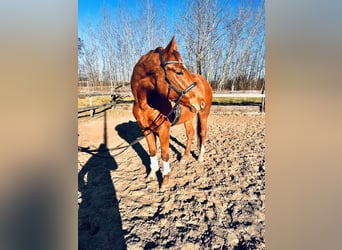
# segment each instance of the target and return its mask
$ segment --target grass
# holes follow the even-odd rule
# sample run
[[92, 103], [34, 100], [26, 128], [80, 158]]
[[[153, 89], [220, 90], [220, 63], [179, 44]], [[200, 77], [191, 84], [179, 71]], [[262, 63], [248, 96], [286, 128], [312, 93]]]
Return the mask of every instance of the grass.
[[[111, 97], [109, 96], [94, 96], [90, 99], [92, 99], [92, 106], [106, 104], [110, 104], [111, 102]], [[83, 97], [85, 98], [78, 98], [78, 107], [85, 107], [89, 106], [89, 98], [87, 97]], [[130, 103], [134, 101], [133, 97], [126, 97], [118, 99], [118, 102], [125, 103]]]
[[[92, 100], [92, 106], [96, 105], [109, 104], [111, 101], [111, 97], [109, 96], [94, 96], [90, 99]], [[83, 98], [78, 98], [78, 107], [85, 107], [89, 106], [89, 98], [87, 97]]]
[[[219, 97], [215, 97], [217, 98], [213, 98], [212, 104], [215, 105], [242, 105], [247, 104], [251, 105], [256, 104], [254, 105], [259, 104], [262, 102], [262, 98], [247, 98], [235, 97], [229, 98]], [[111, 100], [111, 96], [93, 96], [92, 99], [92, 103], [93, 107], [95, 105], [110, 104]], [[78, 98], [78, 107], [85, 107], [89, 106], [89, 99], [90, 98], [87, 97], [83, 98]], [[134, 99], [132, 97], [119, 98], [118, 103], [132, 103]]]
[[262, 98], [256, 97], [256, 98], [249, 97], [251, 98], [232, 97], [228, 98], [224, 97], [214, 97], [212, 103], [214, 105], [232, 105], [255, 104], [259, 104], [262, 102]]

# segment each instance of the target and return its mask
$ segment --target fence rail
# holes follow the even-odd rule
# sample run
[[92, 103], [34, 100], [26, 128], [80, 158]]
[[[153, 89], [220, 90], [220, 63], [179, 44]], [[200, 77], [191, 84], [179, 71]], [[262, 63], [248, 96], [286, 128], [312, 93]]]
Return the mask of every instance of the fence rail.
[[78, 114], [89, 111], [91, 111], [90, 114], [90, 115], [92, 118], [95, 114], [96, 109], [103, 108], [110, 108], [116, 105], [114, 104], [116, 103], [112, 103], [108, 104], [96, 105], [92, 106], [84, 107], [78, 109]]
[[[246, 92], [234, 91], [236, 92], [222, 93], [213, 93], [213, 97], [218, 98], [265, 98], [265, 94], [264, 93], [256, 92]], [[132, 93], [130, 92], [118, 92], [114, 93], [106, 92], [93, 92], [91, 93], [82, 93], [78, 94], [78, 97], [82, 98], [86, 97], [99, 96], [109, 96], [116, 95], [132, 97]]]
[[213, 93], [213, 97], [220, 98], [265, 98], [265, 94], [259, 93]]
[[130, 92], [114, 92], [116, 93], [110, 92], [93, 92], [89, 93], [80, 93], [79, 92], [78, 97], [82, 98], [86, 97], [99, 96], [112, 96], [116, 95], [123, 96], [132, 96], [132, 93]]
[[[78, 94], [78, 97], [83, 98], [88, 97], [89, 99], [89, 106], [87, 107], [80, 108], [78, 109], [78, 113], [80, 113], [88, 111], [92, 111], [90, 115], [93, 116], [95, 112], [95, 110], [101, 108], [111, 106], [109, 107], [115, 106], [115, 100], [116, 100], [120, 97], [131, 97], [133, 93], [129, 92], [118, 92], [114, 93], [108, 92], [94, 92], [90, 93], [82, 93]], [[260, 91], [233, 91], [235, 92], [221, 93], [213, 93], [213, 97], [218, 98], [262, 98], [262, 100], [260, 106], [260, 111], [263, 112], [265, 111], [265, 93], [260, 93]], [[94, 96], [111, 96], [112, 100], [110, 104], [96, 105], [93, 106], [92, 103], [91, 98]]]

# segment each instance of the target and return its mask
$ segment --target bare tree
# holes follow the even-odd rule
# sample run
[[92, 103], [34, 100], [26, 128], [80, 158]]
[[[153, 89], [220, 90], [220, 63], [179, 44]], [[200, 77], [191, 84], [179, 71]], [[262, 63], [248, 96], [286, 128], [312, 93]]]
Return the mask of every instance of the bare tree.
[[[225, 31], [224, 42], [223, 46], [227, 49], [222, 51], [222, 70], [220, 70], [221, 76], [217, 86], [219, 91], [220, 90], [227, 87], [229, 82], [231, 90], [235, 90], [238, 87], [242, 87], [251, 86], [250, 82], [254, 80], [255, 73], [253, 72], [257, 67], [261, 58], [256, 58], [257, 50], [261, 40], [263, 41], [263, 35], [261, 31], [263, 16], [264, 4], [262, 2], [256, 12], [255, 9], [256, 1], [250, 0], [241, 0], [236, 11], [234, 7], [229, 5], [225, 12], [225, 22], [224, 27]], [[241, 86], [236, 86], [236, 84], [241, 84]]]
[[141, 55], [158, 46], [164, 46], [173, 34], [177, 33], [179, 46], [185, 62], [189, 70], [203, 75], [208, 80], [219, 90], [230, 88], [232, 90], [244, 88], [253, 89], [260, 85], [260, 79], [264, 79], [264, 52], [265, 48], [264, 29], [264, 0], [240, 0], [236, 6], [236, 1], [224, 0], [191, 0], [184, 4], [183, 8], [173, 10], [173, 16], [179, 17], [177, 23], [169, 20], [163, 3], [157, 4], [157, 0], [143, 0], [138, 7], [138, 13], [121, 3], [115, 13], [104, 5], [102, 22], [97, 25], [94, 33], [90, 23], [86, 37], [82, 37], [83, 41], [82, 49], [79, 54], [80, 70], [85, 72], [92, 85], [97, 84], [100, 79], [110, 80], [112, 88], [116, 87], [119, 81], [129, 81], [134, 66]]
[[85, 73], [84, 65], [82, 63], [82, 59], [81, 59], [84, 54], [84, 42], [79, 36], [78, 39], [78, 79], [80, 80], [87, 77], [85, 77], [86, 71]]
[[100, 73], [99, 61], [98, 50], [98, 46], [91, 24], [89, 24], [88, 27], [88, 37], [86, 37], [83, 41], [83, 55], [81, 55], [81, 59], [83, 63], [85, 71], [89, 80], [91, 85], [94, 86], [99, 82], [101, 76]]
[[222, 24], [222, 13], [223, 9], [219, 6], [217, 0], [192, 0], [183, 13], [181, 22], [178, 26], [178, 31], [184, 38], [186, 42], [187, 53], [186, 58], [190, 67], [195, 69], [196, 73], [203, 74], [206, 78], [210, 78], [211, 71], [214, 64], [213, 60], [214, 60], [217, 48], [217, 44], [222, 36], [220, 25]]
[[136, 21], [132, 16], [127, 14], [129, 11], [121, 11], [120, 16], [120, 22], [117, 29], [121, 32], [118, 32], [118, 37], [121, 41], [122, 50], [123, 54], [121, 58], [123, 60], [119, 63], [124, 69], [124, 73], [121, 80], [129, 81], [135, 64], [139, 57], [138, 52], [138, 48], [135, 31], [134, 29]]
[[116, 53], [115, 46], [115, 41], [116, 43], [115, 34], [115, 28], [113, 25], [110, 13], [106, 8], [106, 6], [104, 6], [103, 11], [103, 24], [99, 29], [99, 36], [98, 38], [100, 42], [98, 43], [101, 45], [103, 62], [103, 68], [108, 74], [109, 79], [111, 87], [111, 91], [116, 86], [117, 74], [117, 69], [115, 60], [117, 52]]

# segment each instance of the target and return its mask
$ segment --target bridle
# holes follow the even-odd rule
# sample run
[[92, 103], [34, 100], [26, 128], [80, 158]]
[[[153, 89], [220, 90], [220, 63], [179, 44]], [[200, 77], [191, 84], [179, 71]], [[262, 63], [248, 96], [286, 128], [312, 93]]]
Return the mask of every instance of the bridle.
[[159, 53], [160, 65], [162, 68], [164, 72], [165, 76], [165, 80], [168, 84], [168, 90], [167, 97], [170, 101], [170, 97], [169, 97], [171, 89], [176, 92], [178, 96], [176, 100], [175, 99], [175, 104], [169, 113], [166, 117], [169, 118], [173, 112], [175, 117], [173, 121], [171, 122], [171, 126], [172, 126], [177, 123], [180, 117], [181, 113], [181, 106], [179, 105], [184, 95], [194, 88], [197, 84], [195, 81], [186, 88], [187, 89], [181, 90], [174, 86], [168, 77], [167, 72], [165, 66], [168, 64], [183, 64], [183, 62], [181, 61], [171, 61], [173, 60], [165, 61], [163, 59], [163, 51], [162, 49]]
[[197, 84], [198, 83], [194, 82], [190, 85], [184, 90], [180, 90], [172, 84], [172, 83], [168, 77], [167, 72], [165, 66], [168, 64], [183, 64], [183, 62], [181, 61], [164, 61], [163, 58], [163, 51], [162, 49], [159, 53], [160, 65], [162, 67], [165, 74], [165, 79], [168, 84], [168, 92], [167, 97], [169, 100], [170, 89], [174, 90], [177, 94], [178, 96], [175, 102], [175, 106], [179, 104], [184, 95], [196, 86]]

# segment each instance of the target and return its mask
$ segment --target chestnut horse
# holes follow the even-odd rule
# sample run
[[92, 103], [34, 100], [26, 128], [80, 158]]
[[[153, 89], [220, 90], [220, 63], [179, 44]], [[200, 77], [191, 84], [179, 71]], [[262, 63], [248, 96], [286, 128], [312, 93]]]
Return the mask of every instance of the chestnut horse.
[[155, 134], [158, 134], [161, 147], [161, 157], [163, 165], [163, 178], [162, 187], [168, 184], [170, 172], [169, 153], [170, 127], [175, 124], [184, 124], [186, 129], [187, 137], [186, 149], [181, 161], [185, 160], [189, 157], [194, 130], [193, 121], [197, 113], [197, 133], [198, 145], [200, 149], [198, 160], [202, 162], [205, 149], [204, 150], [207, 128], [207, 121], [212, 101], [212, 91], [208, 82], [201, 75], [190, 73], [184, 65], [180, 54], [177, 50], [177, 45], [174, 35], [172, 39], [165, 49], [159, 47], [142, 56], [135, 66], [133, 70], [131, 81], [131, 87], [134, 98], [133, 113], [146, 138], [149, 149], [151, 164], [150, 163], [151, 171], [148, 177], [150, 179], [155, 179], [156, 173], [159, 169], [157, 156], [156, 139]]

